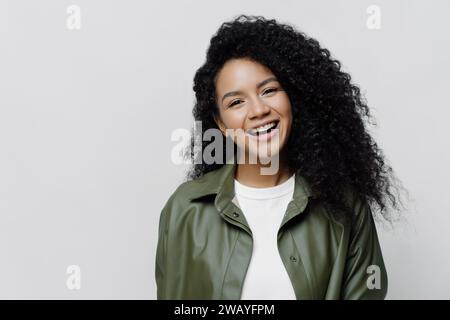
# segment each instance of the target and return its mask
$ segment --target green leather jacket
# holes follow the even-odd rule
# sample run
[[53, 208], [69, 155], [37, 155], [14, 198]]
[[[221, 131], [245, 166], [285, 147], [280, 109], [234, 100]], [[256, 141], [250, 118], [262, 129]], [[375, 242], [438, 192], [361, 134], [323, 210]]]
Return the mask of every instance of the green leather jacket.
[[[160, 216], [155, 268], [155, 275], [157, 287], [157, 299], [240, 299], [243, 283], [252, 254], [252, 232], [234, 196], [234, 177], [236, 164], [226, 164], [221, 168], [208, 173], [198, 179], [182, 183], [170, 197], [163, 208]], [[387, 292], [387, 277], [376, 229], [370, 208], [366, 203], [349, 193], [349, 199], [354, 212], [352, 219], [339, 220], [329, 214], [317, 199], [306, 181], [301, 175], [296, 174], [294, 194], [280, 225], [277, 238], [279, 253], [293, 286], [297, 299], [384, 299]]]

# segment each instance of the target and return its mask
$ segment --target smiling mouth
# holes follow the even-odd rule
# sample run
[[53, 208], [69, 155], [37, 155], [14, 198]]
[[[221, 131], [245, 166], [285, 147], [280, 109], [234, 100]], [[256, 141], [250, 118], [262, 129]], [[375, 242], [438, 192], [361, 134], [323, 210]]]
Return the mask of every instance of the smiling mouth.
[[255, 129], [249, 129], [246, 131], [249, 135], [258, 137], [259, 136], [263, 135], [268, 134], [274, 129], [278, 128], [279, 126], [279, 121], [277, 120], [268, 124]]

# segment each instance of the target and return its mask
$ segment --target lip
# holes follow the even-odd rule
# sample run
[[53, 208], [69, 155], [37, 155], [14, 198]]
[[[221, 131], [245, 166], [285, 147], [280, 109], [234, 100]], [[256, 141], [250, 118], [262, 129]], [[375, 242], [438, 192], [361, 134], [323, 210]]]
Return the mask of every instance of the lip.
[[[246, 132], [245, 134], [252, 139], [259, 141], [270, 141], [274, 135], [279, 133], [280, 123], [280, 121], [277, 121], [277, 125], [268, 133], [267, 133], [260, 135], [255, 136], [250, 134]], [[273, 121], [270, 121], [266, 123], [269, 123]]]

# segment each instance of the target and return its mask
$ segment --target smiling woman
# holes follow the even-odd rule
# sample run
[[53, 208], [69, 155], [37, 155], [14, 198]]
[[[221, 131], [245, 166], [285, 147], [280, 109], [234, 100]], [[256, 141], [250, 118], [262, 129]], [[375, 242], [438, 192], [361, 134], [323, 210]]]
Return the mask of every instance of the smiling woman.
[[[240, 150], [237, 170], [236, 177], [238, 181], [242, 181], [250, 185], [254, 185], [255, 181], [251, 181], [257, 176], [254, 171], [268, 163], [271, 159], [263, 163], [262, 158], [279, 156], [282, 162], [276, 166], [287, 169], [270, 177], [264, 176], [256, 181], [262, 187], [269, 185], [275, 185], [288, 179], [293, 174], [289, 171], [285, 147], [292, 127], [292, 108], [288, 96], [270, 69], [259, 63], [247, 58], [228, 60], [217, 74], [215, 82], [218, 110], [218, 115], [214, 115], [215, 121], [222, 132], [226, 135], [226, 129], [233, 129], [237, 134], [232, 136]], [[254, 163], [246, 162], [252, 155], [260, 162]], [[232, 88], [239, 88], [237, 91]], [[240, 136], [243, 132], [244, 136]]]
[[[206, 56], [206, 61], [196, 72], [194, 82], [196, 101], [193, 111], [194, 119], [202, 122], [202, 135], [209, 129], [218, 129], [239, 152], [227, 163], [206, 163], [198, 160], [192, 151], [196, 140], [194, 136], [188, 154], [194, 164], [187, 178], [169, 198], [161, 212], [155, 269], [158, 299], [383, 299], [387, 292], [387, 275], [372, 212], [389, 220], [388, 203], [396, 210], [399, 203], [394, 195], [393, 171], [386, 163], [381, 151], [366, 130], [364, 118], [370, 118], [369, 111], [360, 94], [359, 88], [350, 82], [351, 76], [341, 71], [339, 62], [331, 58], [328, 50], [321, 47], [317, 41], [288, 25], [260, 17], [241, 15], [232, 21], [224, 23], [212, 38]], [[279, 159], [279, 170], [271, 174], [262, 174], [262, 169]], [[259, 159], [254, 163], [245, 160], [252, 155]], [[270, 153], [260, 153], [260, 146], [265, 146]], [[210, 142], [202, 141], [204, 149]]]

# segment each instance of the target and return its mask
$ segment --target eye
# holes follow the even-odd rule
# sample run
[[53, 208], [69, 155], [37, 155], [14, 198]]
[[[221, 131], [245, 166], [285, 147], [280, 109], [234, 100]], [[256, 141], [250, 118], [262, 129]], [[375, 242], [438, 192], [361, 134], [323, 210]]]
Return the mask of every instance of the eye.
[[236, 102], [242, 101], [241, 100], [237, 99], [235, 100], [230, 104], [229, 105], [228, 107], [231, 107], [237, 104]]
[[270, 88], [266, 90], [262, 93], [264, 94], [272, 92], [277, 91], [277, 88]]

